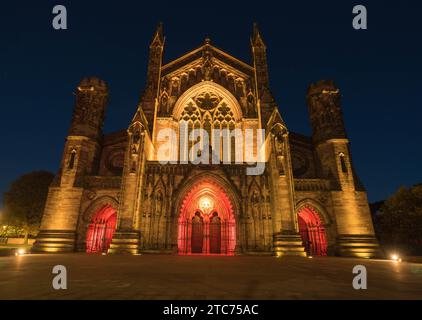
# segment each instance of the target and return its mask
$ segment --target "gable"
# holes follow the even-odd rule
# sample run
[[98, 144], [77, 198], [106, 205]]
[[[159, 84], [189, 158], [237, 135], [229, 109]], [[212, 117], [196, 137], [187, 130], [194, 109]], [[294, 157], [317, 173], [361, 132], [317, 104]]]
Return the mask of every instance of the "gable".
[[[187, 90], [200, 83], [205, 81], [217, 84], [229, 91], [234, 96], [241, 106], [246, 117], [248, 117], [248, 108], [251, 109], [250, 104], [255, 105], [255, 90], [253, 78], [254, 74], [254, 69], [249, 65], [241, 61], [206, 43], [205, 45], [163, 66], [161, 70], [161, 82], [158, 100], [159, 101], [158, 112], [158, 117], [170, 117], [177, 101]], [[255, 117], [257, 110], [251, 110], [249, 117]]]
[[218, 60], [222, 63], [232, 68], [253, 77], [254, 68], [250, 65], [217, 48], [209, 44], [207, 41], [204, 45], [162, 66], [161, 72], [163, 76], [170, 74], [184, 67], [197, 60], [201, 59], [205, 56], [208, 56]]

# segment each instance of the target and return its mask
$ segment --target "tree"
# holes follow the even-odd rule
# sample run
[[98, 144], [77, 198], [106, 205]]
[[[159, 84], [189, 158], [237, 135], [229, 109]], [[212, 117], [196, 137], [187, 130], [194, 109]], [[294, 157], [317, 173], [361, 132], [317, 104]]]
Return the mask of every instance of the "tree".
[[372, 203], [369, 204], [371, 215], [373, 219], [376, 219], [377, 215], [379, 215], [384, 204], [385, 204], [385, 200], [380, 200], [382, 201], [379, 201]]
[[5, 213], [8, 224], [22, 229], [25, 239], [25, 245], [28, 241], [28, 236], [39, 228], [48, 193], [48, 189], [53, 180], [54, 176], [52, 173], [45, 171], [35, 171], [21, 176], [12, 183], [9, 190], [4, 193], [4, 205]]
[[422, 253], [422, 185], [420, 184], [409, 188], [402, 187], [392, 196], [385, 202], [375, 220], [375, 227], [380, 241], [385, 247], [399, 248], [409, 253], [416, 254]]

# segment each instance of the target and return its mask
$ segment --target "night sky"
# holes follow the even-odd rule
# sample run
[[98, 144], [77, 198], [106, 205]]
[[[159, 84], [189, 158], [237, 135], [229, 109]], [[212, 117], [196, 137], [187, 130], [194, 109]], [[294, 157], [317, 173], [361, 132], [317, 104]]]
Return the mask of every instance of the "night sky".
[[[198, 1], [191, 3], [184, 1], [57, 1], [18, 1], [0, 4], [0, 93], [1, 121], [0, 193], [6, 191], [10, 183], [21, 174], [42, 169], [57, 172], [74, 104], [74, 90], [81, 78], [88, 76], [97, 76], [109, 83], [111, 98], [106, 118], [105, 133], [126, 128], [134, 113], [140, 94], [144, 88], [149, 43], [158, 21], [163, 21], [166, 39], [165, 61], [169, 61], [201, 45], [205, 37], [209, 36], [214, 45], [247, 62], [251, 61], [249, 41], [254, 20], [258, 23], [267, 46], [271, 89], [276, 98], [283, 117], [291, 131], [310, 134], [305, 95], [308, 84], [321, 79], [333, 79], [341, 89], [347, 131], [352, 143], [352, 155], [357, 172], [367, 189], [370, 201], [385, 199], [403, 185], [409, 186], [422, 182], [421, 118], [422, 68], [421, 18], [422, 8], [419, 1], [252, 1]], [[55, 4], [66, 5], [68, 12], [68, 30], [58, 32], [51, 27], [52, 9]], [[358, 4], [366, 5], [368, 10], [368, 31], [357, 31], [352, 28], [352, 7]]]

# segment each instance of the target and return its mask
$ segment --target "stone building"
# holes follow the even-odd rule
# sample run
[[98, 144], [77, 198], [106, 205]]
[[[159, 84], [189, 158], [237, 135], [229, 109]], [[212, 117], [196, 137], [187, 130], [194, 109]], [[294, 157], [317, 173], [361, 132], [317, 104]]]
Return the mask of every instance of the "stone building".
[[[146, 87], [128, 129], [104, 135], [102, 129], [109, 92], [105, 82], [96, 78], [84, 78], [76, 89], [76, 101], [59, 171], [50, 189], [40, 231], [33, 249], [38, 252], [143, 253], [201, 254], [219, 254], [332, 255], [374, 257], [378, 251], [365, 190], [355, 173], [342, 115], [340, 90], [329, 80], [311, 84], [306, 95], [313, 133], [311, 137], [289, 131], [270, 91], [265, 42], [255, 25], [251, 39], [252, 63], [245, 63], [215, 47], [207, 38], [202, 46], [168, 63], [163, 63], [164, 36], [160, 24], [150, 45]], [[240, 141], [232, 134], [236, 130], [246, 136], [247, 131], [252, 132], [252, 139]], [[207, 145], [205, 135], [192, 136], [194, 129], [203, 129], [211, 139]], [[167, 145], [165, 156], [168, 162], [162, 161], [160, 152]], [[174, 139], [165, 135], [170, 131], [176, 134]]]

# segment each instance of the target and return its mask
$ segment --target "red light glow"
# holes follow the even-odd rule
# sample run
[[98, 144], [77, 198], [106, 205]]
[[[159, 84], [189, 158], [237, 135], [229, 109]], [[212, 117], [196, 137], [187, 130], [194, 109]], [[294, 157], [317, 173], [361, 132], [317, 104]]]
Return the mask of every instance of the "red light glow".
[[231, 202], [227, 194], [219, 184], [211, 179], [203, 179], [197, 182], [191, 190], [186, 194], [181, 207], [178, 223], [178, 248], [179, 254], [185, 255], [196, 254], [210, 255], [210, 254], [233, 255], [236, 243], [236, 226], [235, 219]]
[[307, 251], [308, 255], [315, 256], [327, 256], [327, 243], [325, 231], [324, 227], [320, 218], [318, 214], [313, 210], [306, 207], [299, 211], [298, 215], [298, 219], [299, 229], [303, 242]]
[[116, 210], [112, 207], [110, 205], [106, 205], [100, 209], [94, 214], [92, 218], [91, 223], [88, 228], [86, 242], [86, 253], [106, 253], [110, 245], [113, 235], [115, 231], [117, 218]]

